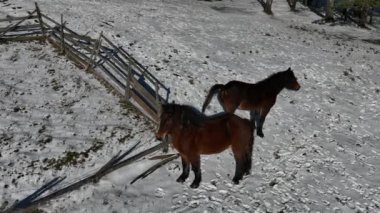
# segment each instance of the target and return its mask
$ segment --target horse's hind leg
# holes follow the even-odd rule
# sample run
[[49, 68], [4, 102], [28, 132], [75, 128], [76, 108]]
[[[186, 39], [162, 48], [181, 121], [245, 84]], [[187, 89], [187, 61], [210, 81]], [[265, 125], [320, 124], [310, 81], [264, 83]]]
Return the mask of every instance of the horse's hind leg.
[[246, 159], [245, 170], [244, 174], [247, 175], [249, 175], [252, 167], [252, 157], [254, 141], [254, 137], [253, 134], [254, 134], [252, 131], [251, 136], [249, 143], [249, 147], [246, 151], [246, 157], [247, 155]]
[[[235, 174], [233, 178], [233, 183], [238, 184], [239, 184], [239, 182], [243, 177], [243, 176], [246, 171], [246, 163], [247, 163], [245, 158], [248, 157], [245, 155], [246, 151], [247, 150], [243, 150], [242, 144], [234, 143], [236, 144], [232, 144], [232, 149], [236, 163]], [[238, 139], [237, 141], [239, 141]]]
[[189, 163], [186, 158], [185, 159], [182, 155], [181, 157], [182, 165], [182, 169], [183, 169], [182, 173], [178, 178], [176, 181], [181, 183], [185, 182], [186, 178], [187, 179], [189, 175], [190, 166]]
[[235, 157], [236, 165], [234, 178], [233, 176], [233, 183], [235, 184], [239, 184], [239, 182], [243, 177], [243, 176], [246, 171], [246, 164], [245, 166], [246, 162], [245, 159], [240, 159]]
[[190, 160], [192, 168], [193, 171], [195, 176], [194, 180], [190, 186], [192, 188], [198, 188], [201, 181], [201, 177], [200, 160], [200, 156], [198, 155], [191, 159]]
[[227, 91], [221, 91], [218, 95], [217, 97], [220, 104], [225, 112], [234, 113], [235, 111], [238, 107], [239, 103], [236, 101], [227, 96], [225, 96], [226, 92]]

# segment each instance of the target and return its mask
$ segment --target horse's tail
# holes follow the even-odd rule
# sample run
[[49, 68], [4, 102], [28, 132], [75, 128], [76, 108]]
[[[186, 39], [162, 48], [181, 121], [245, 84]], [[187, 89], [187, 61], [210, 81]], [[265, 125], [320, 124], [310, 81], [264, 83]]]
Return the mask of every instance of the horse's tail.
[[209, 104], [211, 101], [211, 100], [215, 94], [219, 93], [220, 91], [224, 86], [223, 84], [214, 84], [216, 85], [212, 86], [207, 96], [206, 95], [206, 99], [203, 104], [202, 109], [202, 113], [204, 113], [206, 109], [206, 108]]

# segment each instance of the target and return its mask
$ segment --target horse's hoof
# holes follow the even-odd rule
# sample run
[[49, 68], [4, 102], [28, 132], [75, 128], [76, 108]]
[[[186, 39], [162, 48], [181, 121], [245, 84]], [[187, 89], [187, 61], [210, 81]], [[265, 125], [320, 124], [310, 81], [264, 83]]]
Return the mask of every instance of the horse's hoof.
[[237, 185], [238, 183], [239, 185], [239, 180], [234, 178], [233, 181], [233, 183]]
[[192, 188], [198, 188], [199, 187], [199, 183], [193, 183], [189, 186]]
[[184, 178], [180, 176], [176, 181], [180, 183], [184, 183], [185, 182], [185, 178]]
[[240, 178], [234, 177], [232, 180], [234, 184], [239, 184], [239, 183], [242, 178], [243, 177]]
[[263, 132], [257, 132], [257, 135], [262, 138], [264, 137], [264, 136]]

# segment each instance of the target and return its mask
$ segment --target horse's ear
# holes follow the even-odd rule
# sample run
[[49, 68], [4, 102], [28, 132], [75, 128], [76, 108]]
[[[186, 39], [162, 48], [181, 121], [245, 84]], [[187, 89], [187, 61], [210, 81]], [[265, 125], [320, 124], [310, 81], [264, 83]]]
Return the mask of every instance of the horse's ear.
[[292, 71], [292, 70], [290, 66], [287, 70], [288, 72]]

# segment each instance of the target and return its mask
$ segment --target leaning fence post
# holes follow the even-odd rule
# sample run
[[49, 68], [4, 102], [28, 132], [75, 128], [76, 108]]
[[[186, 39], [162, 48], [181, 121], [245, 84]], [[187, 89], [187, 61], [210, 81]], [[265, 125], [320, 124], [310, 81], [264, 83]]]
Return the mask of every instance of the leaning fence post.
[[60, 26], [61, 30], [60, 28], [61, 34], [61, 54], [64, 54], [65, 53], [65, 49], [64, 34], [64, 25], [63, 18], [63, 14], [61, 14], [61, 28]]
[[131, 95], [131, 90], [130, 86], [132, 81], [132, 71], [130, 63], [129, 66], [126, 68], [128, 69], [127, 74], [128, 75], [127, 78], [126, 82], [125, 95], [128, 101], [130, 99]]
[[155, 81], [155, 93], [156, 109], [158, 115], [158, 111], [160, 110], [158, 110], [160, 106], [159, 91], [159, 86], [157, 81]]
[[90, 57], [90, 60], [86, 68], [87, 71], [91, 66], [92, 69], [93, 65], [93, 64], [96, 58], [96, 56], [99, 52], [99, 49], [101, 45], [101, 40], [103, 32], [104, 31], [102, 31], [99, 36], [99, 37], [95, 42], [94, 44], [92, 53]]
[[37, 2], [35, 2], [35, 5], [37, 13], [38, 19], [42, 32], [44, 41], [46, 40], [46, 33], [45, 29], [43, 25], [41, 12], [38, 6]]

